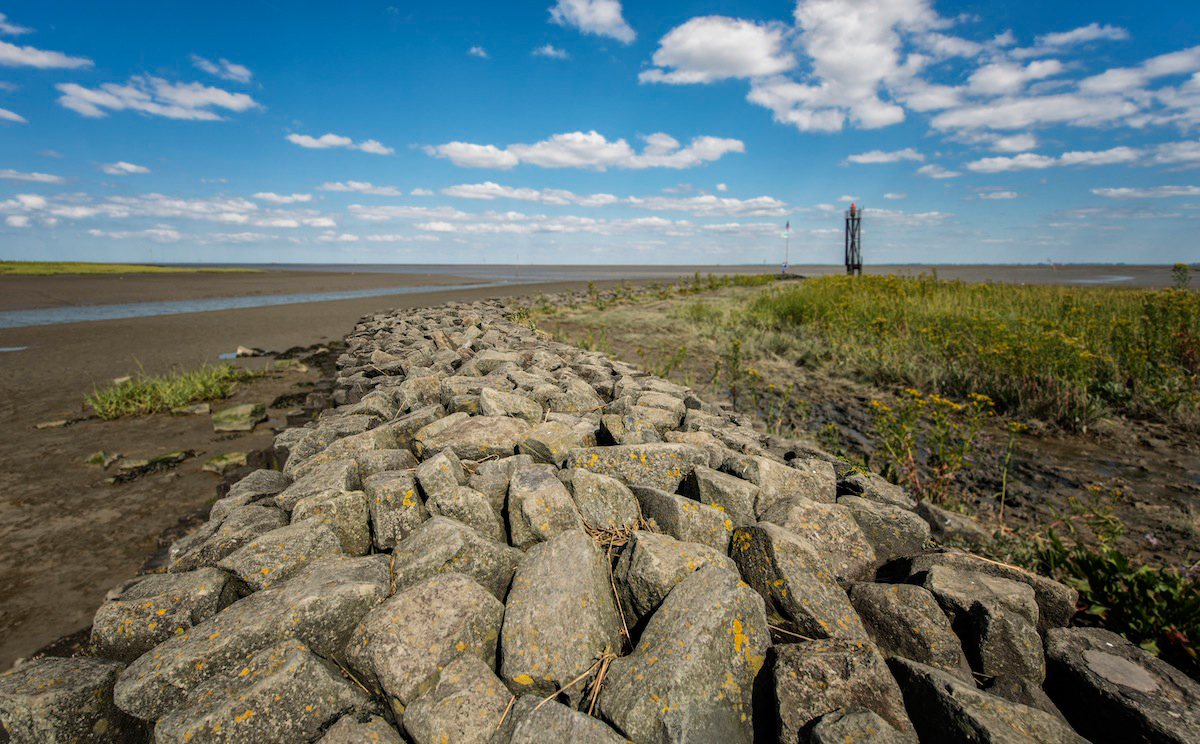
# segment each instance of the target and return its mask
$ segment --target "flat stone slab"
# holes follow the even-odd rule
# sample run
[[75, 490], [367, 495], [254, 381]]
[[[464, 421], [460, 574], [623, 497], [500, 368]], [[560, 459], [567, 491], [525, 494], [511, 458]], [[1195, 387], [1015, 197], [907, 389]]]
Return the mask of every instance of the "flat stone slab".
[[707, 453], [701, 448], [686, 444], [652, 443], [575, 449], [569, 453], [564, 465], [568, 468], [583, 468], [593, 472], [614, 477], [629, 485], [645, 486], [671, 493], [676, 492], [680, 484], [696, 465], [706, 465], [708, 461]]
[[1096, 741], [1170, 742], [1179, 744], [1200, 741], [1200, 684], [1170, 665], [1140, 649], [1114, 633], [1098, 628], [1064, 628], [1048, 630], [1045, 643], [1047, 666], [1046, 691], [1067, 719], [1081, 734]]
[[162, 718], [155, 727], [155, 741], [164, 744], [182, 744], [205, 741], [276, 742], [312, 740], [327, 725], [349, 711], [370, 709], [374, 705], [365, 693], [342, 675], [335, 665], [311, 653], [303, 643], [287, 640], [254, 654], [237, 672], [211, 679], [191, 691], [187, 702]]
[[142, 578], [110, 594], [93, 619], [91, 641], [95, 655], [126, 662], [132, 661], [162, 642], [215, 615], [248, 591], [235, 579], [223, 571], [211, 567], [183, 573], [157, 574]]
[[451, 448], [460, 459], [475, 460], [498, 457], [506, 457], [515, 453], [517, 445], [526, 438], [530, 429], [528, 423], [520, 419], [503, 416], [471, 416], [431, 434], [421, 433], [414, 442], [424, 452], [436, 452], [446, 448]]
[[462, 652], [476, 655], [490, 666], [494, 665], [504, 606], [482, 586], [462, 574], [439, 574], [395, 595], [366, 615], [355, 629], [345, 648], [345, 657], [361, 681], [399, 701], [401, 706], [407, 706], [436, 682], [438, 672]]
[[338, 558], [316, 562], [281, 586], [257, 592], [231, 605], [215, 616], [162, 643], [130, 664], [120, 675], [113, 696], [120, 709], [143, 720], [156, 720], [185, 701], [187, 692], [211, 677], [238, 670], [248, 656], [290, 636], [305, 643], [315, 652], [327, 658], [337, 658], [359, 619], [388, 594], [388, 573], [385, 559], [368, 557], [354, 559]]
[[247, 404], [235, 406], [216, 411], [211, 414], [214, 432], [248, 432], [253, 430], [258, 423], [267, 419], [265, 404]]
[[113, 686], [124, 665], [118, 662], [84, 657], [68, 658], [46, 657], [26, 664], [0, 677], [0, 733], [4, 741], [56, 744], [87, 741], [99, 744], [121, 744], [145, 739], [145, 725], [121, 711], [113, 704]]

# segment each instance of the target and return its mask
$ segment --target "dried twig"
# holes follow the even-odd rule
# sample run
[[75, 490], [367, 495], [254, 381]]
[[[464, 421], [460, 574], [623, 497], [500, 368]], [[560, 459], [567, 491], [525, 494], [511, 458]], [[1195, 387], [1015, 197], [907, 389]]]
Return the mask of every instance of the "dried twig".
[[496, 730], [497, 732], [503, 726], [504, 722], [511, 711], [512, 710], [517, 699], [515, 695], [512, 695], [500, 720], [497, 725]]
[[612, 564], [611, 552], [613, 544], [609, 543], [606, 560], [609, 569], [610, 579], [610, 583], [613, 593], [614, 598], [620, 617], [622, 625], [622, 636], [624, 645], [628, 645], [630, 641], [630, 634], [626, 620], [623, 611], [621, 600], [615, 584], [615, 576]]
[[590, 688], [588, 696], [589, 700], [588, 715], [592, 715], [599, 694], [608, 669], [611, 662], [618, 658], [615, 654], [613, 654], [606, 648], [600, 659], [601, 665], [596, 677], [593, 681]]
[[603, 655], [586, 670], [581, 674], [553, 693], [542, 700], [534, 709], [534, 711], [538, 710], [546, 703], [555, 698], [585, 678], [602, 663]]
[[351, 671], [340, 663], [337, 663], [342, 673], [352, 681], [370, 697], [374, 696], [355, 676]]
[[793, 636], [808, 641], [818, 640], [792, 631], [786, 630], [778, 626], [767, 624], [770, 629], [783, 634]]

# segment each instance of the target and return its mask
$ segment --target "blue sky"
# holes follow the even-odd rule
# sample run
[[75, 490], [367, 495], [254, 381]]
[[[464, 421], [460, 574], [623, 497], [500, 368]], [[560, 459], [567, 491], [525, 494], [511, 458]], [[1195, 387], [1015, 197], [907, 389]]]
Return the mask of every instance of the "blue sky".
[[868, 263], [1087, 262], [1200, 262], [1200, 11], [1194, 2], [987, 3], [922, 0], [801, 0], [797, 2], [645, 2], [606, 0], [309, 3], [274, 0], [201, 3], [0, 2], [0, 258], [227, 262], [568, 263], [778, 263], [789, 222], [791, 263], [840, 263], [842, 214], [852, 200], [865, 205], [864, 258]]

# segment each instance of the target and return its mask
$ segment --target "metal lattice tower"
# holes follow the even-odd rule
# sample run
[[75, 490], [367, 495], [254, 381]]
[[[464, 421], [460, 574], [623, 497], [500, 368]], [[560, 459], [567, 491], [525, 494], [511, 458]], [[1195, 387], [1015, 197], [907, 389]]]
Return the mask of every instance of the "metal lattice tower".
[[852, 203], [850, 209], [845, 212], [845, 264], [848, 275], [857, 275], [861, 276], [862, 270], [861, 243], [861, 220], [864, 209], [858, 208]]

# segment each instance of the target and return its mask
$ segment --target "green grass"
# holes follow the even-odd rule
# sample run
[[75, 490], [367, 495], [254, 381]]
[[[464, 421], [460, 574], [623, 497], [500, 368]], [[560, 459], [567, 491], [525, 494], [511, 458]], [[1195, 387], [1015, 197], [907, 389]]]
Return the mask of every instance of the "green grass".
[[128, 416], [166, 411], [192, 403], [226, 398], [231, 394], [238, 382], [255, 376], [255, 373], [226, 364], [216, 366], [203, 365], [197, 369], [188, 371], [178, 370], [162, 375], [154, 376], [140, 375], [127, 381], [95, 389], [84, 401], [101, 418], [107, 420]]
[[1113, 413], [1152, 416], [1178, 422], [1195, 421], [1200, 397], [1200, 294], [1179, 289], [1151, 290], [974, 284], [925, 278], [832, 276], [807, 280], [802, 285], [765, 293], [747, 304], [744, 322], [761, 333], [772, 331], [794, 334], [802, 356], [834, 363], [877, 384], [901, 385], [961, 398], [975, 392], [990, 396], [1002, 412], [1077, 428], [1102, 415]]
[[218, 268], [198, 268], [166, 267], [145, 265], [77, 262], [4, 261], [0, 261], [0, 276], [49, 276], [65, 274], [97, 275], [112, 274], [204, 272], [209, 273], [258, 273], [258, 269]]

